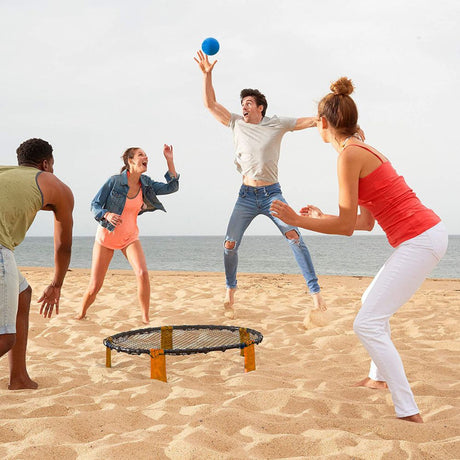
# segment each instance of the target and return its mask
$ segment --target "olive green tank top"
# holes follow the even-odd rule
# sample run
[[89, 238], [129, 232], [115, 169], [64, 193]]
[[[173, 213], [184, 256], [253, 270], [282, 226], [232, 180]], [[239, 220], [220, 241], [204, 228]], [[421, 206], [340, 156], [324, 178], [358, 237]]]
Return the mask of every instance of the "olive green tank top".
[[12, 250], [22, 242], [37, 213], [43, 207], [43, 197], [40, 189], [37, 183], [37, 176], [42, 172], [36, 168], [23, 166], [0, 166], [0, 244], [8, 249]]

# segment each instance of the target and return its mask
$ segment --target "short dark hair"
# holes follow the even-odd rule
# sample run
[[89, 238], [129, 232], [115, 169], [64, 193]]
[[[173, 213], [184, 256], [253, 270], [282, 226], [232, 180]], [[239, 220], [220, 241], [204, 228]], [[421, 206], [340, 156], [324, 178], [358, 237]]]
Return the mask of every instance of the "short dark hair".
[[242, 102], [244, 98], [250, 96], [254, 97], [255, 100], [257, 105], [258, 106], [262, 105], [264, 107], [262, 113], [262, 115], [264, 118], [268, 105], [265, 95], [260, 92], [260, 91], [256, 89], [246, 88], [248, 89], [243, 89], [240, 93], [240, 101]]
[[52, 154], [53, 150], [52, 146], [46, 141], [38, 138], [33, 138], [23, 142], [16, 150], [18, 163], [20, 165], [26, 164], [30, 164], [38, 166], [43, 160], [49, 160], [54, 157]]

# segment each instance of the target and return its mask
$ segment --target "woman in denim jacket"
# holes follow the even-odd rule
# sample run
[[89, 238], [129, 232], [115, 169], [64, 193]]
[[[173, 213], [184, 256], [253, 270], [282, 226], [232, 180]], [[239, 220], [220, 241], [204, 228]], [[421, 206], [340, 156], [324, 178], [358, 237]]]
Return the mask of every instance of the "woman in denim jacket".
[[157, 182], [142, 173], [147, 172], [148, 158], [146, 154], [141, 148], [133, 147], [126, 150], [122, 157], [124, 164], [120, 174], [110, 177], [95, 196], [91, 204], [91, 209], [95, 218], [99, 223], [93, 250], [91, 274], [89, 286], [84, 295], [80, 312], [75, 318], [80, 319], [85, 318], [87, 310], [95, 300], [97, 295], [103, 284], [114, 250], [120, 249], [134, 270], [137, 279], [138, 291], [138, 296], [141, 307], [143, 324], [149, 323], [150, 292], [150, 283], [144, 253], [138, 237], [137, 216], [142, 213], [158, 210], [166, 211], [156, 195], [170, 194], [177, 191], [179, 187], [178, 176], [174, 166], [172, 146], [164, 145], [163, 153], [167, 162], [168, 170], [165, 176], [167, 182]]

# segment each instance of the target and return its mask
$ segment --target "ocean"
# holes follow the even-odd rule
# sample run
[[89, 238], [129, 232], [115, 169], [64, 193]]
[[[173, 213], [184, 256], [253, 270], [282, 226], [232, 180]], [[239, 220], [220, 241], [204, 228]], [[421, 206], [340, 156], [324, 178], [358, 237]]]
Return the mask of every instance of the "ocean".
[[[353, 237], [321, 235], [302, 235], [310, 251], [317, 275], [374, 276], [393, 250], [383, 235], [354, 235]], [[146, 257], [148, 270], [171, 271], [196, 271], [223, 272], [223, 236], [145, 236], [140, 238]], [[239, 251], [239, 272], [256, 273], [274, 273], [299, 274], [299, 270], [289, 246], [281, 236], [259, 236], [245, 235]], [[27, 237], [15, 251], [17, 266], [39, 266], [50, 267], [54, 266], [52, 237]], [[447, 253], [430, 275], [430, 278], [460, 278], [460, 235], [450, 235]], [[74, 237], [70, 268], [90, 268], [94, 237]], [[120, 251], [116, 251], [110, 269], [130, 269], [130, 266]]]

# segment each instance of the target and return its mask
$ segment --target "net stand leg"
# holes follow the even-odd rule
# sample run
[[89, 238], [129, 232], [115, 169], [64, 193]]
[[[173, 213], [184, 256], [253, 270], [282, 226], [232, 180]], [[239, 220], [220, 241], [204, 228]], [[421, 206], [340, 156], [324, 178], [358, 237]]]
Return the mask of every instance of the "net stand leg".
[[111, 368], [111, 349], [108, 347], [106, 347], [106, 366], [107, 368]]
[[161, 350], [155, 349], [150, 349], [151, 365], [151, 379], [161, 380], [159, 381], [167, 382], [166, 371], [166, 362], [165, 357], [164, 350], [160, 349]]
[[244, 348], [244, 366], [245, 372], [248, 372], [253, 371], [256, 369], [255, 362], [255, 353], [254, 344], [252, 344]]
[[[248, 333], [246, 328], [239, 328], [239, 331], [240, 343], [248, 343], [250, 339], [249, 333]], [[244, 352], [245, 348], [241, 348], [240, 351], [240, 355], [243, 356], [246, 354]]]
[[173, 347], [173, 342], [172, 338], [173, 328], [172, 326], [164, 326], [162, 327], [161, 328], [161, 349], [172, 349]]

